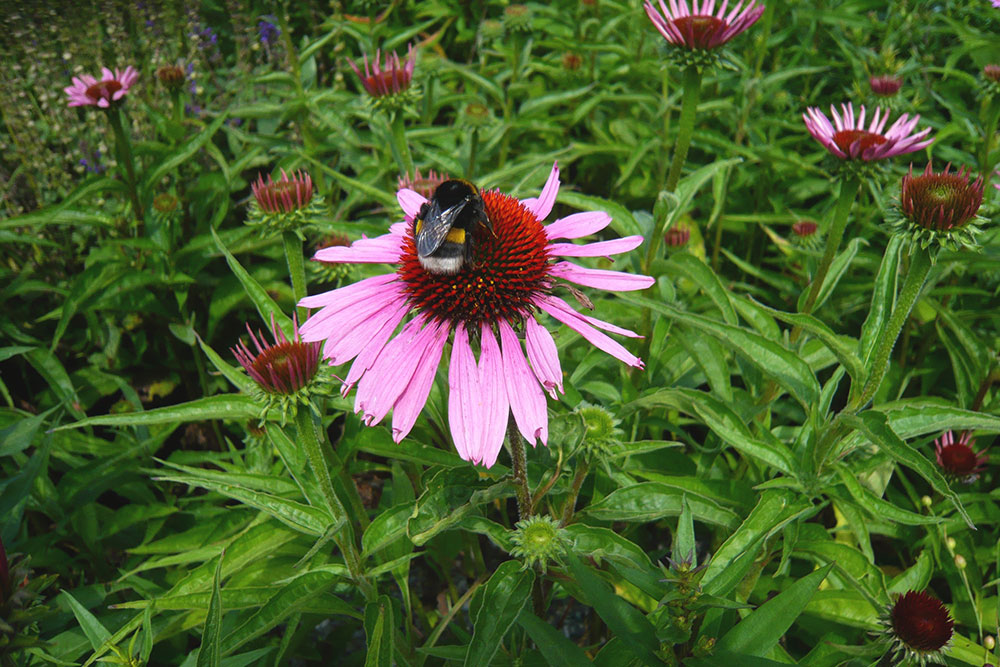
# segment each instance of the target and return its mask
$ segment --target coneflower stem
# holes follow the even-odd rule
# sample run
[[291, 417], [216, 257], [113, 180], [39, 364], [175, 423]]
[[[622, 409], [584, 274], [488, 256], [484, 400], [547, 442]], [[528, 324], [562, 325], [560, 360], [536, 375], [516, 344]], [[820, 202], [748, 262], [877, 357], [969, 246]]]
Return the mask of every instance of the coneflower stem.
[[700, 96], [702, 75], [698, 67], [690, 66], [684, 71], [682, 87], [682, 104], [678, 124], [678, 133], [674, 148], [671, 165], [665, 186], [666, 191], [673, 192], [680, 178], [682, 168], [686, 160], [693, 131], [695, 118]]
[[[805, 302], [801, 310], [802, 313], [811, 314], [821, 292], [824, 281], [841, 243], [847, 224], [850, 211], [860, 184], [857, 178], [851, 177], [841, 183], [841, 189], [835, 206], [834, 215], [827, 237], [825, 250], [812, 282]], [[792, 340], [796, 340], [800, 334], [793, 331]]]
[[569, 497], [566, 500], [563, 509], [560, 526], [565, 527], [572, 520], [575, 510], [576, 501], [583, 484], [589, 471], [589, 462], [585, 460], [579, 464], [573, 480]]
[[369, 600], [374, 598], [374, 589], [363, 573], [360, 555], [354, 541], [350, 518], [334, 490], [328, 464], [323, 453], [312, 411], [309, 407], [301, 405], [297, 407], [295, 420], [299, 444], [303, 447], [310, 467], [315, 477], [324, 500], [334, 521], [344, 520], [344, 525], [333, 538], [342, 553], [347, 569], [355, 583]]
[[473, 128], [470, 138], [470, 143], [468, 163], [466, 174], [466, 178], [473, 179], [475, 174], [475, 163], [479, 140], [479, 128]]
[[402, 112], [396, 112], [391, 115], [390, 121], [391, 139], [390, 146], [394, 157], [401, 173], [405, 175], [409, 176], [414, 174], [413, 162], [406, 138], [405, 125]]
[[524, 443], [512, 414], [508, 419], [507, 438], [511, 453], [513, 478], [518, 506], [519, 520], [529, 519], [532, 513], [532, 497], [527, 478], [527, 464]]
[[876, 341], [868, 377], [859, 394], [855, 395], [849, 402], [844, 412], [852, 413], [864, 407], [872, 398], [884, 379], [891, 361], [891, 353], [900, 333], [923, 289], [932, 265], [929, 250], [916, 247], [910, 256], [910, 265], [895, 305], [888, 321]]
[[114, 105], [108, 108], [108, 117], [114, 133], [119, 162], [125, 167], [128, 190], [134, 214], [139, 223], [144, 222], [144, 211], [138, 194], [131, 143], [124, 126], [123, 113], [118, 106]]
[[[301, 239], [292, 231], [284, 231], [282, 235], [283, 245], [290, 276], [294, 300], [296, 304], [307, 295], [302, 243]], [[304, 321], [307, 315], [306, 309], [300, 308], [297, 311], [300, 321]]]

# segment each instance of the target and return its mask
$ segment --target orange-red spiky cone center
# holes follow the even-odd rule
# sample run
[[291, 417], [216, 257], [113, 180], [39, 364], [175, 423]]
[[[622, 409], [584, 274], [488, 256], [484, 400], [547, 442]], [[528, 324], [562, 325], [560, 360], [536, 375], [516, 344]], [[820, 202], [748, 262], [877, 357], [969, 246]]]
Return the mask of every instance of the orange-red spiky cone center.
[[944, 647], [952, 636], [953, 628], [953, 620], [941, 601], [923, 592], [911, 591], [897, 598], [890, 613], [892, 628], [898, 638], [909, 647], [918, 651], [935, 651]]
[[724, 30], [727, 26], [725, 21], [714, 16], [698, 15], [691, 15], [673, 19], [673, 23], [684, 37], [688, 46], [695, 48], [711, 48], [716, 35]]
[[860, 151], [863, 151], [873, 146], [884, 144], [887, 140], [884, 136], [864, 130], [853, 129], [851, 130], [842, 130], [834, 133], [833, 138], [834, 143], [845, 153], [851, 154], [850, 147], [856, 142], [860, 141]]
[[88, 87], [85, 93], [88, 97], [96, 102], [102, 99], [112, 100], [113, 94], [123, 88], [122, 84], [114, 79], [107, 81], [100, 81]]
[[492, 224], [492, 230], [479, 226], [470, 233], [471, 258], [457, 274], [449, 275], [430, 273], [421, 265], [417, 255], [411, 227], [404, 242], [398, 273], [405, 284], [412, 305], [440, 321], [455, 324], [477, 325], [483, 322], [491, 323], [503, 319], [515, 322], [529, 312], [535, 296], [547, 289], [549, 269], [548, 242], [543, 226], [536, 216], [516, 199], [495, 190], [482, 193], [486, 213]]
[[982, 179], [970, 181], [967, 173], [963, 171], [956, 173], [948, 173], [947, 167], [944, 173], [936, 174], [931, 172], [929, 167], [924, 173], [916, 176], [909, 174], [902, 179], [901, 206], [906, 217], [923, 227], [942, 231], [962, 226], [974, 217], [980, 208], [983, 196]]

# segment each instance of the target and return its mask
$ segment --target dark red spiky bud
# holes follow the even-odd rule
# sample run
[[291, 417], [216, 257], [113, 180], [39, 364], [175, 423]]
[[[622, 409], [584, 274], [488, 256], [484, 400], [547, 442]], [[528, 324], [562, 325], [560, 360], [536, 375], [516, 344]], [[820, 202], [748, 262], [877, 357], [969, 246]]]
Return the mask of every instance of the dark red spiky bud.
[[982, 203], [983, 193], [983, 179], [970, 180], [970, 175], [963, 167], [958, 173], [949, 173], [950, 163], [942, 173], [933, 173], [932, 164], [929, 161], [923, 173], [913, 176], [912, 163], [909, 172], [902, 180], [901, 191], [901, 209], [907, 219], [927, 229], [942, 231], [960, 227], [970, 221], [977, 213]]
[[815, 235], [818, 229], [817, 223], [811, 220], [802, 220], [795, 222], [792, 226], [792, 230], [795, 235], [801, 238], [807, 238]]
[[957, 442], [954, 438], [953, 432], [949, 430], [934, 442], [937, 463], [947, 475], [965, 481], [974, 481], [982, 471], [988, 460], [985, 451], [975, 452], [972, 447], [975, 442], [969, 431], [963, 432]]
[[896, 95], [902, 87], [902, 81], [900, 78], [890, 75], [874, 76], [869, 79], [869, 83], [872, 91], [875, 95], [882, 97], [890, 97]]
[[270, 394], [291, 395], [308, 385], [318, 371], [321, 346], [321, 342], [302, 342], [299, 336], [296, 323], [293, 339], [289, 341], [272, 317], [272, 332], [275, 344], [268, 343], [260, 332], [255, 336], [253, 331], [246, 325], [252, 341], [257, 350], [256, 354], [241, 340], [232, 351], [241, 365], [262, 390]]
[[950, 614], [941, 601], [924, 592], [910, 591], [898, 597], [893, 604], [889, 614], [892, 631], [897, 641], [901, 644], [900, 648], [918, 656], [939, 651], [949, 642], [953, 633], [953, 621]]
[[287, 213], [307, 207], [312, 200], [313, 192], [313, 187], [311, 179], [308, 173], [301, 171], [294, 172], [291, 177], [282, 170], [280, 179], [276, 182], [269, 174], [267, 181], [260, 175], [257, 181], [252, 184], [252, 191], [260, 209], [266, 213]]

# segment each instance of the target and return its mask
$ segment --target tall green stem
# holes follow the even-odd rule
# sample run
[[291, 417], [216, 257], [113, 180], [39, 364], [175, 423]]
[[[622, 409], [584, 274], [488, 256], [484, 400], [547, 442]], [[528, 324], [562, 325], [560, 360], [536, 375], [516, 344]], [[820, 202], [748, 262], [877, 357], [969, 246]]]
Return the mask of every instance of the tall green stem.
[[375, 598], [375, 590], [363, 573], [360, 554], [354, 542], [350, 520], [343, 505], [334, 491], [328, 464], [324, 456], [311, 409], [305, 406], [298, 406], [296, 413], [296, 424], [299, 444], [303, 447], [310, 467], [315, 477], [328, 510], [335, 521], [344, 520], [344, 528], [332, 538], [342, 552], [347, 569], [355, 583], [361, 590], [367, 600]]
[[910, 257], [910, 265], [895, 306], [889, 319], [876, 342], [869, 374], [860, 394], [850, 400], [845, 412], [854, 412], [865, 406], [872, 398], [881, 384], [888, 370], [892, 350], [924, 286], [932, 265], [929, 251], [925, 249], [915, 248]]
[[693, 131], [695, 118], [700, 96], [702, 75], [698, 68], [690, 65], [685, 71], [683, 76], [682, 91], [683, 96], [681, 110], [678, 122], [678, 134], [675, 145], [670, 169], [665, 186], [666, 191], [673, 192], [680, 178], [681, 171], [687, 156]]
[[841, 243], [847, 224], [851, 208], [859, 188], [860, 184], [857, 178], [851, 177], [841, 183], [841, 188], [835, 208], [834, 217], [827, 235], [825, 250], [812, 282], [805, 302], [800, 312], [807, 314], [811, 313], [822, 290], [823, 284]]
[[[307, 295], [302, 246], [302, 242], [294, 232], [286, 231], [281, 234], [290, 276], [294, 299], [296, 304]], [[306, 310], [301, 308], [297, 310], [301, 322], [304, 320], [307, 314]]]
[[473, 128], [470, 138], [470, 143], [468, 164], [466, 172], [466, 178], [471, 179], [475, 177], [475, 164], [479, 141], [479, 128]]
[[518, 506], [519, 520], [527, 519], [532, 513], [531, 494], [527, 477], [527, 467], [526, 454], [523, 439], [511, 414], [508, 422], [507, 437], [511, 452], [513, 476]]
[[412, 176], [414, 173], [413, 160], [408, 145], [405, 132], [405, 124], [402, 111], [393, 112], [390, 119], [391, 131], [391, 150], [399, 168], [401, 174]]
[[119, 162], [125, 167], [128, 190], [134, 214], [141, 224], [144, 220], [144, 211], [140, 201], [135, 174], [134, 161], [130, 140], [124, 126], [123, 114], [119, 106], [113, 104], [107, 111], [109, 121], [114, 133]]

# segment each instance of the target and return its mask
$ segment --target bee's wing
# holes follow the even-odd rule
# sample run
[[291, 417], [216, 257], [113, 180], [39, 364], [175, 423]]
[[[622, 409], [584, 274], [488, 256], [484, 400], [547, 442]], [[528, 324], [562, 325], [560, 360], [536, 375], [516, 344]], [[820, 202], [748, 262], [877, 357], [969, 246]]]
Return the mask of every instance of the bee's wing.
[[430, 256], [441, 246], [454, 224], [457, 217], [468, 203], [463, 201], [449, 208], [439, 212], [439, 207], [436, 202], [432, 202], [422, 223], [420, 230], [416, 235], [415, 241], [418, 255], [422, 257]]

